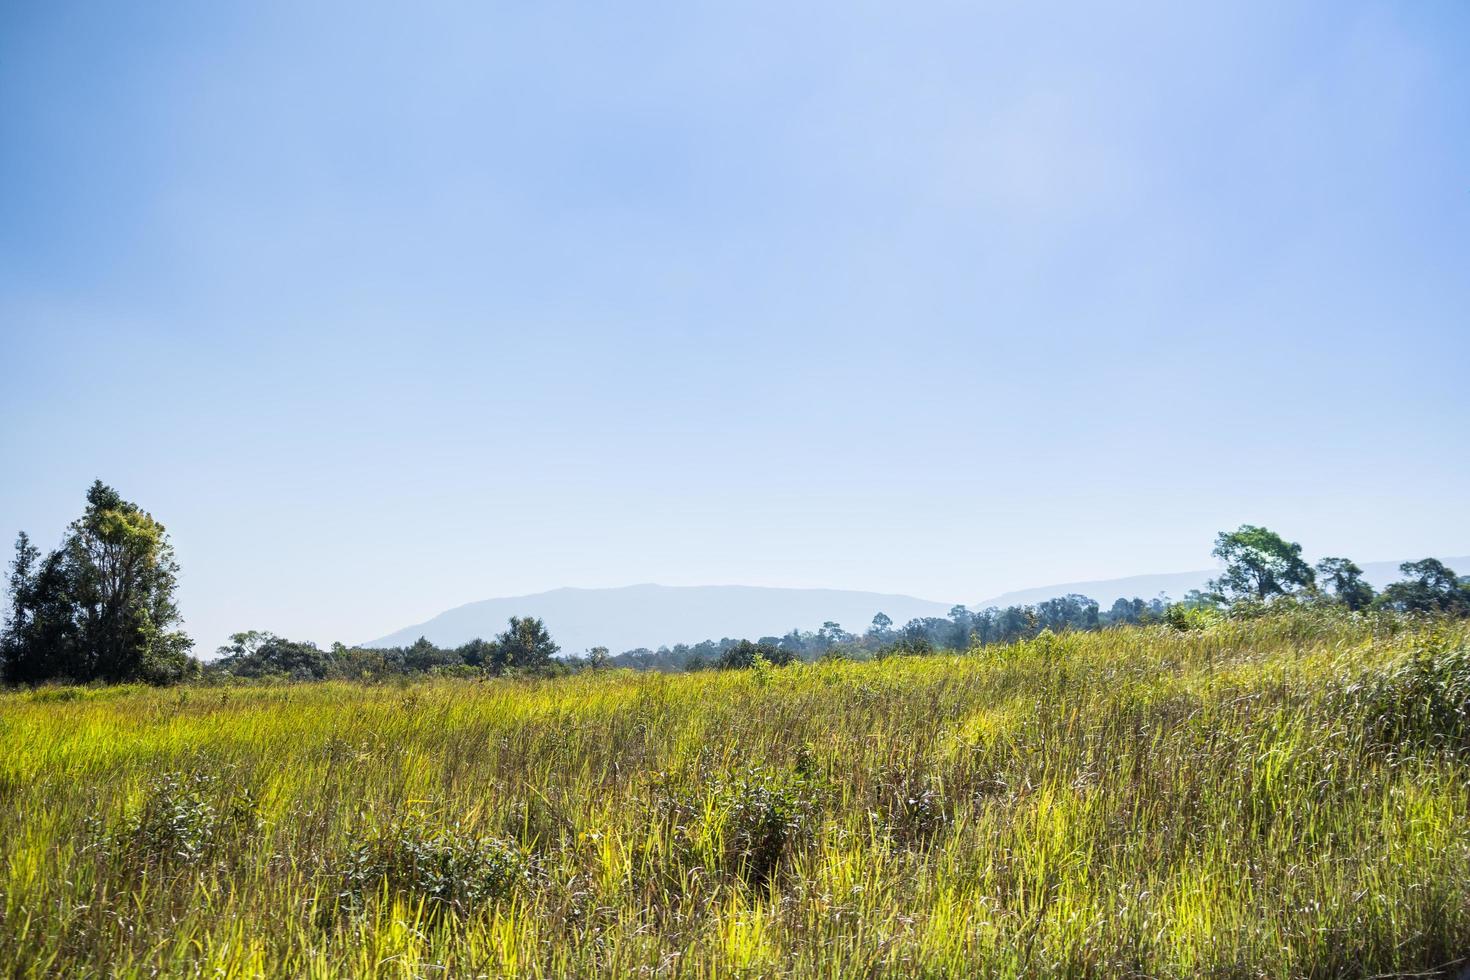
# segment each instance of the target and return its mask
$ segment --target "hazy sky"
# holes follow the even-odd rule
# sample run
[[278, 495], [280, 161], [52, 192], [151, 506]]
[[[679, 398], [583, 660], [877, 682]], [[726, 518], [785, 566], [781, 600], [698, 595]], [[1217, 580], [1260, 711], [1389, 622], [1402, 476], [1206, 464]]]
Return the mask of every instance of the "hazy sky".
[[0, 8], [0, 534], [25, 530], [52, 546], [98, 476], [168, 524], [183, 567], [181, 598], [199, 653], [246, 627], [320, 640], [365, 640], [469, 600], [569, 585], [734, 583], [864, 588], [959, 602], [1049, 582], [1205, 567], [1216, 529], [1264, 522], [1321, 553], [1371, 560], [1470, 552], [1470, 3], [1441, 3], [997, 4], [364, 4], [85, 4], [18, 0]]

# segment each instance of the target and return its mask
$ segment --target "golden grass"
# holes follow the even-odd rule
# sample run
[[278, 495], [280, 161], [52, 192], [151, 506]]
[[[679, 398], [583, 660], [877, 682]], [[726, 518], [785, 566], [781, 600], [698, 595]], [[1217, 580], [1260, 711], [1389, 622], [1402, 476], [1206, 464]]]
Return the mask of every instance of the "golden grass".
[[1302, 612], [1180, 633], [1158, 626], [1056, 637], [961, 655], [689, 675], [591, 673], [558, 680], [50, 690], [0, 695], [0, 960], [17, 976], [692, 976], [1331, 976], [1424, 971], [1470, 953], [1470, 771], [1453, 718], [1418, 711], [1419, 689], [1396, 680], [1417, 650], [1428, 671], [1470, 642], [1466, 626]]

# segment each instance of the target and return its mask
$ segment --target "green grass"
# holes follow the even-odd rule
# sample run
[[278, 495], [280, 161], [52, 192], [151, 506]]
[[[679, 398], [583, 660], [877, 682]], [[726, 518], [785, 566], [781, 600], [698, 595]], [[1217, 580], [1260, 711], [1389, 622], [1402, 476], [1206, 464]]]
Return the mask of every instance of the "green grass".
[[1470, 954], [1469, 632], [1466, 626], [1304, 613], [1179, 632], [1160, 626], [1057, 637], [962, 655], [690, 675], [585, 674], [553, 681], [435, 681], [403, 686], [315, 685], [227, 688], [51, 690], [0, 696], [0, 960], [17, 976], [175, 975], [280, 976], [672, 975], [685, 976], [1334, 976], [1424, 972]]

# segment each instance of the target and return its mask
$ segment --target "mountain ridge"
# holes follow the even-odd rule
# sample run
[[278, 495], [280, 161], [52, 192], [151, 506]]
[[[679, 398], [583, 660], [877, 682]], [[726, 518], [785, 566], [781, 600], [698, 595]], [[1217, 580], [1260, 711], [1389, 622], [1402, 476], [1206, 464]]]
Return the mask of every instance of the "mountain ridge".
[[438, 645], [454, 645], [503, 631], [510, 615], [540, 616], [565, 653], [577, 653], [599, 644], [615, 651], [729, 637], [738, 638], [782, 634], [792, 629], [815, 629], [830, 619], [858, 632], [880, 611], [900, 623], [916, 617], [946, 615], [953, 605], [899, 594], [850, 590], [732, 585], [706, 586], [672, 586], [646, 583], [608, 588], [565, 587], [521, 596], [495, 598], [468, 603], [363, 644], [368, 647], [403, 646], [423, 635]]
[[[641, 583], [608, 588], [560, 587], [548, 591], [473, 601], [362, 644], [366, 647], [407, 646], [422, 636], [440, 646], [452, 646], [503, 631], [510, 616], [540, 616], [565, 653], [579, 653], [599, 644], [615, 652], [728, 637], [745, 638], [784, 634], [792, 629], [813, 630], [832, 620], [853, 632], [865, 631], [875, 614], [882, 611], [898, 626], [913, 618], [945, 616], [955, 604], [901, 594], [855, 590], [734, 585], [675, 586]], [[1107, 608], [1118, 598], [1151, 598], [1162, 592], [1177, 600], [1218, 573], [1217, 568], [1055, 584], [1007, 592], [981, 601], [964, 603], [972, 609], [1032, 604], [1072, 592], [1086, 595]], [[1400, 577], [1397, 561], [1362, 563], [1366, 579], [1378, 588]], [[1441, 559], [1462, 575], [1470, 570], [1470, 555]]]

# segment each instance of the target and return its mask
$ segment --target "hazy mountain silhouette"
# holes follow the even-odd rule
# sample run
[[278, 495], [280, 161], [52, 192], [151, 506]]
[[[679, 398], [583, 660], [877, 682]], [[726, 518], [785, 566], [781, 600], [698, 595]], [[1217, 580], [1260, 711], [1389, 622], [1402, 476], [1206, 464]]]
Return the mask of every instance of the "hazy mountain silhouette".
[[[935, 601], [900, 595], [829, 589], [793, 589], [744, 586], [668, 586], [647, 584], [605, 589], [563, 588], [531, 595], [490, 599], [461, 606], [362, 645], [370, 647], [407, 646], [422, 636], [441, 646], [458, 645], [476, 637], [488, 638], [504, 630], [510, 615], [541, 617], [565, 653], [579, 653], [599, 644], [615, 652], [728, 637], [747, 638], [784, 634], [792, 629], [815, 630], [830, 619], [852, 632], [864, 632], [877, 612], [886, 613], [898, 627], [913, 618], [947, 615], [954, 601]], [[973, 610], [1035, 603], [1072, 592], [1087, 595], [1107, 609], [1117, 598], [1151, 598], [1162, 592], [1175, 600], [1204, 585], [1218, 570], [1200, 570], [1058, 584], [1010, 592], [980, 601], [957, 599]], [[1366, 577], [1377, 589], [1400, 578], [1399, 561], [1361, 564]], [[1460, 574], [1470, 573], [1470, 555], [1442, 559]]]
[[746, 638], [783, 634], [794, 628], [813, 631], [830, 619], [852, 632], [862, 632], [880, 610], [899, 624], [916, 617], [947, 615], [952, 605], [905, 596], [830, 589], [790, 589], [741, 586], [679, 587], [645, 584], [618, 588], [596, 589], [564, 588], [526, 596], [493, 599], [467, 604], [363, 645], [371, 647], [403, 646], [422, 636], [439, 645], [456, 645], [477, 637], [489, 637], [504, 630], [509, 616], [540, 616], [565, 653], [578, 653], [596, 645], [608, 646], [614, 653], [633, 648], [698, 642], [705, 639]]

